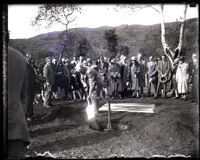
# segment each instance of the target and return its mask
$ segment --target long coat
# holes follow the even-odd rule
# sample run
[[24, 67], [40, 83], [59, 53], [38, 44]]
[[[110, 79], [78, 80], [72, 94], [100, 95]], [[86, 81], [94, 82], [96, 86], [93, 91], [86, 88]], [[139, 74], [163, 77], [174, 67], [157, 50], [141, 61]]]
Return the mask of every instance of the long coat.
[[124, 64], [120, 63], [120, 70], [122, 85], [122, 90], [124, 90], [126, 86], [126, 82], [129, 81], [129, 73], [130, 75], [129, 66], [126, 64]]
[[137, 62], [132, 64], [131, 63], [130, 72], [131, 78], [131, 82], [132, 90], [139, 90], [139, 79], [140, 67], [138, 63]]
[[186, 63], [181, 63], [183, 64], [179, 64], [177, 68], [176, 74], [176, 78], [178, 93], [187, 93], [188, 91], [188, 82], [189, 78], [188, 69], [188, 64]]
[[39, 84], [36, 81], [36, 77], [33, 67], [32, 68], [31, 64], [27, 63], [26, 66], [26, 71], [25, 76], [26, 82], [25, 80], [22, 88], [22, 91], [20, 97], [21, 97], [21, 101], [24, 107], [26, 116], [29, 117], [33, 115], [33, 106], [34, 96], [36, 92], [39, 88]]
[[146, 62], [143, 60], [139, 61], [138, 62], [140, 67], [140, 71], [138, 76], [139, 80], [139, 87], [145, 87], [145, 81], [146, 67]]
[[26, 61], [24, 56], [12, 47], [8, 47], [8, 115], [7, 113], [8, 119], [7, 125], [8, 129], [8, 140], [21, 140], [25, 142], [30, 143], [30, 137], [26, 119], [25, 118], [25, 113], [20, 98], [20, 93], [22, 90], [22, 85], [23, 87], [25, 81], [28, 81], [28, 79], [25, 79], [26, 69]]

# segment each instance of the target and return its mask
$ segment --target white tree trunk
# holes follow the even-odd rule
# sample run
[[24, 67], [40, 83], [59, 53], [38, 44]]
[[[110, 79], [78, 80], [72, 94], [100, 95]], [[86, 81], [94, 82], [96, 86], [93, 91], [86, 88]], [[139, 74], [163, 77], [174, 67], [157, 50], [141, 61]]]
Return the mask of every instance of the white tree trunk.
[[164, 5], [161, 5], [161, 40], [165, 55], [167, 56], [170, 62], [170, 63], [172, 66], [173, 68], [173, 61], [172, 57], [174, 53], [172, 52], [169, 46], [166, 41], [165, 25], [164, 15], [163, 11], [164, 7]]
[[179, 39], [179, 43], [177, 47], [174, 51], [176, 55], [173, 56], [176, 56], [172, 58], [175, 58], [180, 56], [180, 53], [182, 49], [184, 39], [184, 35], [185, 23], [186, 19], [187, 7], [189, 5], [185, 5], [184, 12], [184, 16], [181, 22], [180, 33]]
[[185, 5], [184, 14], [184, 16], [181, 22], [180, 32], [179, 39], [179, 43], [177, 47], [174, 51], [174, 52], [172, 51], [166, 41], [165, 24], [164, 14], [163, 12], [164, 6], [162, 3], [161, 8], [161, 40], [165, 55], [167, 56], [171, 64], [172, 69], [173, 67], [175, 58], [179, 57], [180, 55], [181, 50], [183, 45], [184, 36], [184, 32], [186, 17], [187, 9], [187, 5]]

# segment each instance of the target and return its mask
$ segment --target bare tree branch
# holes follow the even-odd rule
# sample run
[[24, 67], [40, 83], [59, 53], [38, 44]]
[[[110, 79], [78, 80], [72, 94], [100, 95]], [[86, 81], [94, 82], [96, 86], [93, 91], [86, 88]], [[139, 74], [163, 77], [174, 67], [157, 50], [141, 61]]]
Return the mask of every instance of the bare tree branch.
[[32, 22], [33, 27], [34, 26], [38, 26], [41, 25], [41, 22], [47, 22], [46, 25], [48, 27], [49, 27], [55, 23], [59, 23], [65, 26], [66, 30], [68, 26], [68, 25], [73, 22], [76, 18], [74, 18], [71, 20], [69, 20], [69, 17], [73, 17], [75, 12], [81, 12], [81, 7], [80, 7], [77, 5], [59, 4], [45, 4], [41, 6], [40, 5], [38, 12], [38, 14]]
[[157, 9], [155, 7], [151, 6], [152, 10], [153, 9], [160, 14], [161, 12]]

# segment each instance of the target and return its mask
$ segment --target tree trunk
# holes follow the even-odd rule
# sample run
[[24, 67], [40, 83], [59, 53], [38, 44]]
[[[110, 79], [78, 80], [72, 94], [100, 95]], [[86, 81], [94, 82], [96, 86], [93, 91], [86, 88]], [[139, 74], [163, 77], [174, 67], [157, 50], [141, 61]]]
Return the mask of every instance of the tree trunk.
[[189, 5], [185, 5], [184, 12], [184, 16], [182, 22], [181, 20], [180, 34], [179, 39], [179, 43], [176, 49], [174, 50], [175, 54], [173, 58], [175, 59], [180, 56], [180, 55], [182, 48], [184, 39], [184, 35], [185, 23], [186, 19], [187, 7]]
[[164, 5], [162, 3], [161, 8], [161, 40], [165, 55], [167, 56], [169, 60], [172, 67], [173, 67], [173, 58], [172, 60], [173, 53], [168, 45], [166, 41], [165, 24], [163, 9], [164, 9]]
[[174, 51], [172, 51], [166, 41], [165, 26], [164, 14], [163, 12], [164, 6], [162, 3], [161, 8], [161, 40], [165, 55], [167, 56], [170, 62], [172, 69], [174, 65], [174, 61], [178, 56], [179, 58], [182, 49], [184, 37], [184, 31], [185, 25], [184, 25], [186, 20], [187, 6], [188, 5], [185, 5], [184, 14], [183, 21], [182, 19], [180, 30], [179, 43], [177, 47]]
[[172, 75], [173, 77], [172, 73], [174, 73], [173, 70], [175, 69], [174, 66], [174, 65], [177, 61], [177, 59], [176, 58], [180, 56], [182, 47], [183, 46], [184, 34], [184, 30], [185, 26], [184, 26], [186, 19], [187, 5], [185, 5], [184, 13], [184, 17], [181, 23], [179, 39], [179, 43], [177, 47], [174, 51], [174, 52], [171, 50], [166, 41], [165, 26], [164, 14], [163, 12], [164, 6], [162, 3], [161, 8], [161, 40], [165, 55], [167, 56], [170, 62], [172, 70], [171, 71], [171, 75], [170, 88], [173, 89], [172, 82]]

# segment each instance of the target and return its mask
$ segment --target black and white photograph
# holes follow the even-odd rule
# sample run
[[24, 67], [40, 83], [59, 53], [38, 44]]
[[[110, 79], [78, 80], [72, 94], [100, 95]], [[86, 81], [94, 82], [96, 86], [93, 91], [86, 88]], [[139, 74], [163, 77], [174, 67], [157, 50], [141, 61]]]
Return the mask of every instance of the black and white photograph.
[[191, 158], [199, 158], [199, 4], [180, 3], [172, 4], [168, 3], [140, 4], [89, 4], [45, 3], [43, 4], [7, 4], [7, 17], [3, 17], [4, 23], [3, 63], [4, 89], [3, 95], [4, 105], [4, 133], [8, 159], [38, 157], [57, 159], [87, 159], [124, 158], [153, 158], [157, 157], [168, 158], [174, 157]]

